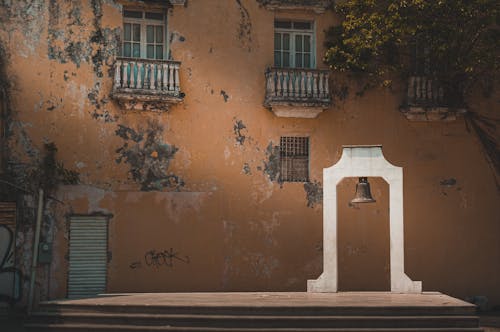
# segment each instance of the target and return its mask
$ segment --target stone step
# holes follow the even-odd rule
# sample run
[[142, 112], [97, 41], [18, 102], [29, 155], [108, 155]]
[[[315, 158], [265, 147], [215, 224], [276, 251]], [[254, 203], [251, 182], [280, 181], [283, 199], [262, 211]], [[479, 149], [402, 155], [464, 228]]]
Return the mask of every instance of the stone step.
[[205, 327], [183, 327], [161, 326], [143, 326], [121, 325], [91, 324], [72, 324], [68, 323], [60, 324], [37, 324], [31, 323], [25, 325], [27, 331], [36, 332], [48, 332], [52, 331], [59, 332], [70, 332], [74, 331], [83, 332], [138, 331], [144, 332], [155, 331], [184, 332], [262, 332], [266, 331], [273, 332], [302, 332], [306, 331], [311, 332], [366, 332], [370, 331], [375, 332], [463, 332], [483, 332], [482, 328], [237, 328]]
[[393, 328], [397, 327], [412, 328], [423, 328], [464, 327], [469, 328], [478, 327], [479, 323], [478, 317], [472, 316], [352, 316], [288, 316], [282, 315], [278, 316], [266, 315], [202, 315], [198, 314], [184, 315], [150, 314], [143, 314], [129, 313], [125, 314], [115, 313], [54, 313], [49, 312], [45, 313], [35, 313], [30, 319], [36, 323], [57, 324], [68, 322], [76, 324], [95, 323], [113, 325], [126, 324], [130, 325], [151, 326], [200, 327], [223, 327], [227, 328], [238, 327], [269, 328], [354, 328]]
[[438, 293], [407, 294], [368, 292], [336, 293], [332, 294], [300, 293], [260, 293], [160, 293], [106, 294], [91, 298], [75, 300], [61, 300], [42, 303], [39, 311], [26, 326], [32, 331], [217, 331], [225, 332], [282, 331], [425, 331], [481, 331], [474, 306], [463, 301]]
[[47, 302], [41, 304], [39, 311], [44, 312], [91, 312], [112, 313], [131, 313], [154, 314], [193, 314], [216, 315], [268, 315], [275, 316], [279, 315], [298, 316], [314, 316], [318, 315], [329, 316], [383, 316], [387, 315], [394, 316], [435, 316], [439, 315], [450, 316], [472, 316], [476, 314], [476, 309], [472, 306], [428, 306], [400, 306], [396, 307], [392, 306], [359, 306], [355, 307], [349, 306], [280, 306], [282, 307], [261, 305], [257, 306], [207, 306], [194, 304], [185, 306], [177, 305], [141, 305], [125, 304], [121, 305], [107, 304], [103, 305], [89, 304], [80, 304], [66, 303], [61, 301], [56, 303]]

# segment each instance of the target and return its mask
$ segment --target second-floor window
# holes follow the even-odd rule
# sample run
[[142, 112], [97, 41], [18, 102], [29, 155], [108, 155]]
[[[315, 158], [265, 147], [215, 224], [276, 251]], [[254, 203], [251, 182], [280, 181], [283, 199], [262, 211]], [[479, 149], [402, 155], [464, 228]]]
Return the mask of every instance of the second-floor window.
[[166, 28], [166, 21], [165, 14], [161, 12], [155, 12], [127, 9], [123, 13], [123, 43], [122, 56], [134, 58], [161, 59], [167, 59]]
[[274, 36], [274, 61], [275, 67], [282, 68], [315, 68], [314, 43], [314, 38], [313, 23], [309, 22], [282, 20], [276, 20], [274, 24], [275, 31]]

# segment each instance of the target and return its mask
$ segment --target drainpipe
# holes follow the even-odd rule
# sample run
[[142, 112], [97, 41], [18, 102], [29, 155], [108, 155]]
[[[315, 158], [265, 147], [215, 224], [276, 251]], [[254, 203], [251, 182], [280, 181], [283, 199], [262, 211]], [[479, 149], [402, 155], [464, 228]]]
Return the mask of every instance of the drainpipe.
[[43, 199], [44, 193], [43, 189], [39, 189], [38, 200], [38, 206], [36, 223], [35, 234], [35, 240], [33, 250], [33, 258], [31, 270], [31, 274], [29, 291], [28, 306], [28, 315], [32, 315], [31, 314], [33, 307], [34, 292], [36, 275], [36, 271], [38, 260], [38, 251], [40, 236], [41, 226], [43, 207]]

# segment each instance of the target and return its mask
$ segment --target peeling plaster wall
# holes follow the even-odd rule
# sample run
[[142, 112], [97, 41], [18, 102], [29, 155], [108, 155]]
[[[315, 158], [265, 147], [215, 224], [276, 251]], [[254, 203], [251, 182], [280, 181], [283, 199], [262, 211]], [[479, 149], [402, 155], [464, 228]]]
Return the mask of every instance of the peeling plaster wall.
[[[40, 269], [38, 299], [65, 297], [66, 293], [68, 234], [68, 214], [110, 213], [108, 292], [189, 291], [305, 291], [307, 279], [314, 279], [322, 272], [322, 170], [338, 161], [343, 144], [382, 144], [387, 159], [404, 168], [406, 271], [414, 280], [422, 280], [424, 289], [442, 291], [462, 298], [486, 294], [492, 304], [500, 304], [500, 246], [500, 206], [492, 174], [476, 137], [467, 131], [462, 119], [449, 123], [410, 123], [398, 112], [399, 96], [385, 91], [370, 91], [362, 98], [350, 98], [313, 119], [278, 118], [262, 106], [265, 90], [264, 70], [273, 64], [273, 23], [274, 17], [316, 20], [318, 62], [323, 51], [322, 32], [336, 19], [329, 13], [322, 14], [268, 11], [253, 0], [195, 1], [168, 11], [171, 57], [181, 62], [180, 81], [185, 100], [166, 113], [123, 111], [111, 98], [113, 60], [117, 53], [122, 22], [121, 6], [112, 1], [34, 1], [0, 1], [0, 41], [6, 51], [11, 116], [7, 119], [9, 164], [14, 175], [39, 156], [45, 142], [54, 142], [58, 149], [57, 158], [69, 169], [79, 172], [80, 185], [61, 186], [55, 196], [61, 203], [47, 201], [42, 238], [54, 241], [54, 257], [47, 274]], [[387, 289], [388, 229], [387, 184], [374, 178], [371, 186], [378, 203], [359, 211], [343, 202], [339, 212], [341, 246], [339, 250], [345, 263], [343, 273], [350, 277], [345, 289]], [[310, 136], [310, 183], [279, 183], [278, 144], [281, 136]], [[23, 226], [17, 234], [18, 264], [28, 271], [33, 233], [34, 199], [30, 195], [23, 196]], [[354, 179], [339, 184], [339, 198], [354, 194]], [[493, 100], [477, 100], [475, 108], [492, 112], [496, 109]], [[377, 274], [374, 284], [365, 283], [366, 274]]]

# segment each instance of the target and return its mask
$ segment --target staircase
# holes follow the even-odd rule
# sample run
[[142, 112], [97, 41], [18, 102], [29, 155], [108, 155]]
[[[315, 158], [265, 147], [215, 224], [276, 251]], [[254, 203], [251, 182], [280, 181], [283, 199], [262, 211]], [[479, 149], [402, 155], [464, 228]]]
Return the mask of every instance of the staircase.
[[[45, 302], [25, 325], [27, 331], [190, 331], [250, 332], [265, 331], [287, 332], [304, 331], [351, 331], [421, 331], [434, 332], [482, 331], [479, 327], [479, 320], [475, 313], [475, 307], [464, 302], [441, 305], [430, 304], [410, 305], [387, 303], [363, 305], [343, 305], [336, 302], [293, 301], [286, 303], [263, 301], [256, 298], [249, 298], [247, 302], [227, 303], [218, 302], [216, 296], [214, 301], [173, 301], [169, 303], [160, 303], [156, 302], [138, 303], [121, 299], [123, 303], [113, 301], [93, 303], [87, 300]], [[221, 293], [212, 293], [214, 297]]]

